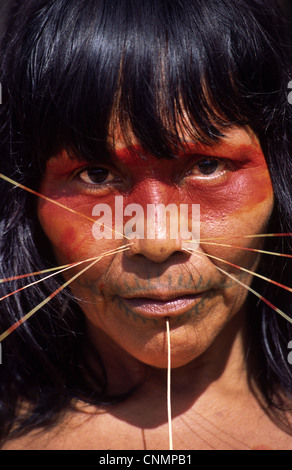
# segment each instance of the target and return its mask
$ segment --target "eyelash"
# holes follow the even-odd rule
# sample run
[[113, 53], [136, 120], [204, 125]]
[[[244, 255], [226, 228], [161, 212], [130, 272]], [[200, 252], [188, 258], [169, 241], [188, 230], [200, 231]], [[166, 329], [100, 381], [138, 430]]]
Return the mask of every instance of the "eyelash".
[[[186, 172], [186, 177], [195, 178], [196, 180], [203, 181], [207, 184], [211, 184], [217, 182], [219, 182], [226, 177], [226, 172], [228, 169], [228, 162], [224, 159], [212, 157], [204, 157], [199, 160], [193, 165], [191, 169]], [[89, 167], [83, 167], [76, 175], [80, 183], [84, 185], [91, 190], [101, 190], [107, 188], [114, 183], [122, 182], [120, 178], [108, 169], [100, 166], [91, 166]], [[216, 164], [217, 166], [214, 170], [206, 174], [199, 170], [199, 165], [207, 164], [206, 168], [208, 171], [208, 164], [212, 170], [212, 164]], [[90, 171], [95, 171], [97, 177], [100, 172], [101, 177], [101, 181], [97, 182], [91, 181], [88, 175]], [[102, 173], [104, 176], [104, 181], [102, 181]], [[87, 174], [87, 178], [83, 175]]]
[[[114, 175], [109, 169], [98, 166], [93, 166], [85, 168], [84, 168], [76, 174], [76, 176], [81, 184], [83, 184], [92, 189], [95, 188], [95, 189], [99, 187], [101, 189], [107, 187], [114, 182], [116, 182], [120, 181], [120, 180], [117, 175]], [[89, 177], [82, 177], [82, 175], [89, 174], [90, 171], [96, 171], [96, 176], [98, 176], [98, 172], [100, 173], [101, 177], [101, 181], [97, 182], [92, 181], [91, 182]], [[104, 173], [104, 181], [102, 181], [102, 173]]]
[[[226, 177], [226, 171], [231, 168], [226, 159], [211, 157], [204, 157], [197, 161], [187, 173], [186, 176], [200, 181], [204, 181], [204, 183], [209, 184], [215, 183], [223, 181]], [[214, 171], [206, 174], [199, 170], [199, 165], [207, 162], [211, 164], [211, 165], [215, 163], [217, 166]]]

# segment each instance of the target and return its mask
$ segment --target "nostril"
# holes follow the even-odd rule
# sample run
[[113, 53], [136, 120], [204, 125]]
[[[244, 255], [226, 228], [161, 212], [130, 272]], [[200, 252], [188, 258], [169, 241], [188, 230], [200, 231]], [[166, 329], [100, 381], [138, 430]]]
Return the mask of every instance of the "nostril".
[[178, 240], [170, 239], [153, 239], [149, 240], [145, 239], [135, 239], [130, 249], [127, 253], [129, 257], [133, 257], [137, 255], [141, 255], [150, 260], [154, 262], [162, 262], [169, 258], [173, 254], [177, 252], [182, 252], [181, 244]]

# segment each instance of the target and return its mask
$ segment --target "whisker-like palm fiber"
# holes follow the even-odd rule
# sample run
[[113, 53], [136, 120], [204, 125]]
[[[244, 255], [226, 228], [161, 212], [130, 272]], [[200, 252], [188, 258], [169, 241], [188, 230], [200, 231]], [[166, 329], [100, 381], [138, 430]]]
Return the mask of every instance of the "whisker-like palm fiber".
[[80, 216], [87, 219], [88, 220], [95, 223], [95, 224], [103, 226], [106, 229], [111, 231], [112, 232], [114, 231], [116, 234], [121, 235], [123, 238], [130, 239], [123, 234], [122, 234], [117, 231], [116, 231], [102, 223], [100, 223], [96, 220], [62, 204], [28, 187], [23, 185], [4, 175], [0, 173], [0, 178], [1, 178], [16, 187], [18, 187], [43, 199], [56, 205], [70, 212]]
[[[277, 237], [292, 237], [292, 232], [288, 232], [286, 233], [275, 233], [255, 234], [249, 234], [245, 235], [231, 236], [229, 233], [228, 236], [229, 238], [236, 239], [248, 238], [252, 239], [257, 238], [267, 238], [272, 237], [270, 238]], [[203, 238], [192, 240], [187, 240], [190, 242], [203, 242], [215, 240], [224, 240], [227, 238], [222, 236], [221, 236], [219, 237], [215, 237]]]
[[[247, 247], [238, 246], [229, 244], [224, 244], [213, 242], [208, 242], [201, 240], [200, 239], [201, 244], [206, 245], [216, 246], [232, 248], [237, 249], [254, 252], [258, 253], [263, 254], [281, 257], [292, 258], [292, 254], [287, 254], [275, 252], [267, 251], [259, 249]], [[194, 241], [192, 240], [184, 240], [184, 243], [194, 243]]]
[[254, 271], [249, 270], [243, 267], [237, 265], [228, 261], [210, 254], [204, 253], [207, 257], [211, 258], [229, 265], [247, 273], [250, 274], [275, 285], [288, 291], [292, 293], [292, 288], [288, 286], [282, 284], [278, 282], [264, 276]]
[[[0, 174], [0, 178], [8, 182], [14, 186], [20, 188], [60, 207], [68, 211], [85, 218], [90, 221], [102, 226], [107, 229], [116, 233], [127, 239], [130, 239], [126, 235], [122, 234], [103, 224], [89, 217], [54, 200], [12, 179], [1, 173]], [[275, 237], [292, 237], [292, 232], [290, 233], [283, 233], [261, 234], [255, 234], [236, 236], [231, 237], [235, 239], [246, 238], [252, 238]], [[200, 242], [204, 242], [212, 240], [225, 240], [225, 237], [212, 237], [198, 240], [191, 240], [192, 243], [196, 241]], [[279, 253], [278, 256], [282, 256]], [[287, 256], [290, 257], [290, 255]]]
[[[33, 282], [0, 298], [1, 301], [10, 296], [61, 273], [86, 262], [91, 263], [57, 288], [57, 289], [4, 332], [0, 336], [0, 343], [19, 327], [23, 324], [59, 293], [103, 258], [110, 255], [128, 250], [130, 245], [126, 245], [102, 254], [97, 257], [69, 264], [64, 266], [56, 267], [33, 273], [14, 276], [4, 279], [0, 279], [0, 283], [21, 279], [23, 278], [51, 272], [48, 276]], [[27, 187], [0, 173], [0, 178], [9, 183], [68, 211], [84, 218], [107, 229], [120, 235], [125, 239], [130, 240], [126, 236], [98, 221], [36, 191]], [[167, 347], [167, 412], [168, 420], [169, 450], [173, 450], [172, 423], [171, 384], [171, 348], [169, 319], [166, 319]], [[292, 258], [292, 255], [262, 250], [254, 248], [233, 246], [225, 243], [225, 237], [221, 236], [219, 237], [213, 237], [197, 240], [203, 244], [244, 250], [264, 254]], [[253, 289], [220, 267], [216, 266], [219, 271], [233, 280], [256, 296], [292, 324], [292, 319], [282, 311]], [[214, 256], [205, 253], [205, 255], [216, 260], [227, 264], [235, 268], [249, 273], [288, 291], [292, 293], [292, 288], [287, 286], [247, 269]], [[234, 236], [230, 238], [235, 239], [250, 239], [276, 237], [291, 237], [292, 233], [269, 233], [267, 234], [257, 234]], [[183, 250], [200, 258], [197, 250], [191, 248]], [[223, 243], [218, 243], [221, 239]], [[195, 242], [192, 239], [191, 243]]]
[[0, 279], [0, 284], [17, 280], [19, 280], [30, 277], [34, 277], [38, 275], [45, 274], [49, 272], [57, 271], [78, 265], [78, 264], [87, 261], [91, 261], [89, 260], [83, 260], [85, 261], [81, 261], [61, 266], [55, 267], [50, 268], [38, 271], [20, 275], [13, 276], [6, 278]]
[[[64, 266], [56, 267], [49, 270], [40, 271], [36, 273], [27, 274], [22, 276], [17, 276], [3, 280], [2, 282], [6, 282], [9, 280], [17, 280], [22, 278], [39, 274], [53, 270], [56, 271], [49, 275], [36, 281], [30, 283], [0, 298], [0, 302], [5, 299], [15, 294], [35, 285], [44, 281], [63, 272], [86, 262], [90, 262], [91, 261], [96, 260], [97, 257], [93, 257], [86, 260], [80, 261]], [[114, 253], [117, 253], [121, 251], [125, 251], [125, 250], [132, 245], [128, 244], [114, 250]]]
[[92, 262], [86, 267], [80, 271], [63, 284], [58, 288], [51, 294], [30, 311], [14, 324], [10, 327], [3, 333], [0, 336], [0, 343], [10, 335], [14, 331], [21, 325], [27, 321], [30, 318], [39, 310], [51, 300], [60, 292], [69, 285], [80, 276], [83, 274], [95, 264], [102, 259], [107, 256], [113, 255], [117, 252], [125, 251], [130, 248], [128, 247], [121, 247], [117, 250], [113, 250], [104, 253], [95, 258], [93, 262]]
[[[0, 298], [0, 302], [13, 295], [26, 289], [44, 281], [65, 271], [68, 270], [74, 266], [77, 266], [83, 262], [77, 262], [79, 263], [74, 263], [74, 264], [70, 266], [59, 270], [43, 278], [36, 281], [30, 283]], [[90, 260], [86, 260], [84, 262], [88, 261]]]
[[171, 348], [170, 335], [169, 320], [167, 317], [166, 321], [167, 343], [168, 360], [167, 363], [167, 405], [168, 423], [169, 445], [169, 450], [173, 450], [172, 426], [172, 415], [171, 394]]
[[[290, 317], [280, 309], [274, 305], [267, 299], [260, 294], [252, 288], [238, 279], [237, 278], [221, 268], [217, 266], [216, 265], [216, 269], [217, 269], [221, 272], [226, 275], [233, 280], [256, 296], [262, 301], [265, 303], [277, 313], [287, 320], [288, 322], [292, 323], [292, 318]], [[199, 258], [203, 258], [201, 256], [197, 254], [198, 252], [197, 250], [189, 249], [191, 250], [185, 249], [183, 251], [193, 254]], [[218, 258], [217, 259], [217, 260], [225, 263], [230, 264], [226, 261], [222, 259]], [[205, 253], [204, 254], [204, 255], [208, 256], [212, 256]], [[231, 264], [231, 265], [235, 267], [239, 267]], [[272, 280], [266, 279], [270, 282]], [[256, 272], [252, 274], [256, 275]]]

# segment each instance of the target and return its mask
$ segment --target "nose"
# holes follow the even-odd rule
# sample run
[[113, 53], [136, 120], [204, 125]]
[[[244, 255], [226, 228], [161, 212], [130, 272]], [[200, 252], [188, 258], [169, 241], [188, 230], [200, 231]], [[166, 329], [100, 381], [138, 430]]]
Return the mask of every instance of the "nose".
[[[181, 198], [181, 194], [176, 194], [175, 189], [169, 189], [169, 185], [153, 178], [144, 178], [142, 182], [136, 187], [137, 195], [135, 192], [131, 193], [131, 198], [136, 202], [130, 204], [125, 207], [124, 212], [124, 217], [131, 217], [134, 211], [135, 217], [125, 222], [124, 227], [124, 233], [131, 244], [130, 249], [124, 254], [128, 257], [137, 259], [143, 257], [156, 263], [162, 263], [168, 259], [171, 255], [180, 253], [186, 256], [186, 252], [183, 249], [183, 241], [193, 237], [193, 230], [189, 231], [191, 222], [193, 226], [193, 205], [192, 208], [192, 217], [190, 217], [188, 204], [179, 204]], [[143, 202], [141, 205], [135, 201]]]
[[130, 248], [126, 253], [128, 257], [133, 257], [137, 255], [141, 255], [150, 260], [156, 263], [161, 263], [167, 260], [170, 256], [176, 252], [181, 252], [182, 250], [181, 244], [180, 240], [170, 239], [156, 239], [152, 240], [148, 239], [135, 239], [130, 241], [132, 244]]

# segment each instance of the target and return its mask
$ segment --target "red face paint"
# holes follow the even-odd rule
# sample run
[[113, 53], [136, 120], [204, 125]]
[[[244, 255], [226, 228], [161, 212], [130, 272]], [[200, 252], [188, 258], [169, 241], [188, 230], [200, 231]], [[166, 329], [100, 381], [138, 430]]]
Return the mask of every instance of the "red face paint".
[[[63, 264], [88, 259], [127, 244], [129, 240], [124, 238], [95, 240], [92, 232], [93, 222], [98, 219], [91, 214], [96, 204], [106, 204], [113, 212], [113, 230], [115, 230], [115, 196], [123, 196], [123, 208], [130, 204], [139, 204], [145, 212], [148, 204], [201, 205], [201, 240], [222, 237], [225, 244], [256, 248], [260, 245], [257, 240], [244, 236], [261, 233], [266, 227], [273, 208], [273, 190], [264, 156], [256, 139], [245, 129], [231, 129], [220, 143], [208, 147], [201, 144], [187, 142], [174, 160], [159, 160], [136, 145], [125, 148], [123, 142], [119, 142], [108, 165], [93, 164], [70, 158], [65, 152], [50, 159], [40, 190], [43, 194], [68, 208], [67, 210], [48, 201], [39, 201], [39, 220], [55, 251], [57, 262]], [[149, 364], [165, 367], [165, 359], [161, 352], [164, 343], [165, 319], [161, 313], [155, 317], [156, 296], [162, 299], [157, 312], [169, 311], [177, 327], [172, 336], [174, 365], [179, 366], [200, 355], [211, 343], [226, 319], [238, 312], [243, 305], [248, 292], [217, 269], [217, 265], [235, 277], [240, 275], [234, 266], [239, 265], [254, 270], [259, 258], [256, 252], [201, 243], [199, 251], [193, 254], [184, 252], [175, 240], [133, 240], [129, 251], [104, 257], [77, 282], [72, 284], [72, 288], [89, 323], [92, 337], [97, 339], [102, 329], [122, 350]], [[207, 333], [203, 320], [211, 310], [212, 314]], [[173, 298], [183, 298], [175, 304], [180, 306], [177, 310], [171, 307]], [[142, 298], [149, 298], [144, 312], [141, 302]], [[125, 301], [130, 296], [136, 296], [139, 301]], [[246, 276], [245, 282], [250, 284], [252, 276]], [[184, 302], [183, 295], [192, 296]]]

